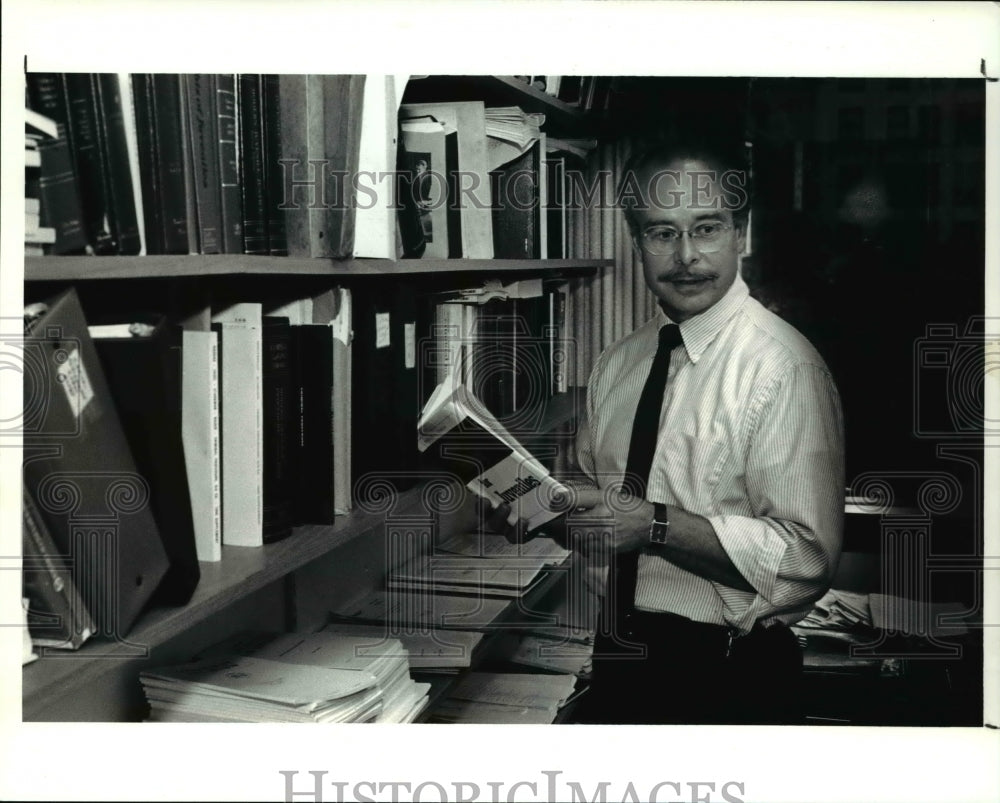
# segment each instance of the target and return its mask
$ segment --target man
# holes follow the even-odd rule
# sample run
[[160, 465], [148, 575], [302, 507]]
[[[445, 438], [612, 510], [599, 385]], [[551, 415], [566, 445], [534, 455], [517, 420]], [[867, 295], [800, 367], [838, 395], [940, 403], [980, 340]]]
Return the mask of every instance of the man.
[[580, 493], [578, 503], [587, 513], [568, 516], [568, 530], [581, 552], [611, 555], [609, 577], [584, 722], [791, 723], [801, 718], [796, 693], [801, 674], [801, 650], [787, 624], [801, 618], [829, 586], [839, 558], [844, 498], [842, 417], [836, 387], [821, 357], [796, 330], [750, 298], [738, 268], [746, 237], [749, 187], [739, 155], [700, 141], [660, 146], [637, 156], [626, 170], [621, 192], [634, 246], [641, 255], [645, 282], [659, 303], [655, 318], [609, 347], [596, 361], [588, 386], [587, 415], [577, 441], [580, 467], [601, 491]]

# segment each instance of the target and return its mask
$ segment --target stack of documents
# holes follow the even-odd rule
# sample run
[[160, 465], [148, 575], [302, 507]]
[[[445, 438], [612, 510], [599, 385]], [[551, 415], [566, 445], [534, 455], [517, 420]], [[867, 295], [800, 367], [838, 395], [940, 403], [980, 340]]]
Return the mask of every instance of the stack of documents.
[[834, 589], [830, 589], [814, 606], [807, 616], [796, 623], [797, 627], [808, 629], [837, 630], [849, 630], [858, 626], [871, 627], [872, 621], [868, 595]]
[[[290, 633], [284, 634], [256, 633], [242, 634], [213, 647], [194, 665], [225, 667], [227, 662], [236, 664], [230, 671], [240, 673], [245, 665], [276, 674], [280, 672], [292, 682], [313, 677], [320, 684], [325, 674], [330, 684], [337, 677], [347, 690], [359, 685], [357, 692], [366, 691], [365, 706], [354, 705], [362, 699], [351, 701], [336, 693], [337, 687], [316, 687], [314, 704], [325, 695], [342, 701], [341, 711], [332, 705], [312, 721], [360, 722], [367, 721], [398, 723], [413, 721], [427, 704], [429, 684], [414, 682], [410, 676], [407, 650], [398, 639], [377, 639], [322, 631], [317, 633]], [[225, 674], [213, 680], [231, 693], [239, 684]], [[156, 692], [149, 700], [154, 712], [163, 707], [158, 704], [162, 693]], [[157, 671], [159, 676], [177, 676], [177, 668]], [[300, 721], [268, 717], [248, 721]], [[261, 674], [261, 683], [271, 682], [270, 676]]]
[[432, 722], [462, 724], [548, 724], [554, 721], [560, 708], [569, 700], [575, 690], [576, 678], [572, 675], [511, 674], [484, 672], [470, 672], [459, 681], [446, 699], [436, 705], [431, 718]]
[[589, 675], [592, 665], [593, 645], [569, 640], [557, 640], [530, 635], [518, 637], [508, 658], [511, 663], [557, 673], [570, 674], [580, 677]]
[[545, 115], [541, 113], [526, 113], [518, 106], [488, 107], [485, 111], [486, 136], [509, 143], [524, 151], [539, 137], [541, 127], [545, 121]]
[[243, 656], [232, 656], [221, 658], [209, 658], [187, 664], [146, 671], [140, 677], [150, 709], [149, 721], [199, 722], [218, 721], [241, 722], [363, 722], [373, 720], [381, 712], [383, 695], [374, 675], [365, 672], [289, 663]]
[[544, 568], [549, 565], [545, 559], [531, 558], [502, 559], [453, 555], [449, 556], [420, 556], [391, 571], [388, 580], [389, 589], [414, 590], [422, 589], [433, 594], [467, 594], [476, 596], [506, 598], [520, 598], [544, 578]]
[[392, 633], [399, 629], [408, 628], [426, 631], [441, 630], [489, 630], [508, 606], [508, 601], [498, 598], [436, 594], [426, 591], [391, 591], [374, 591], [338, 608], [331, 613], [338, 622], [345, 620], [387, 625]]
[[474, 650], [483, 639], [483, 633], [472, 631], [448, 630], [426, 630], [404, 627], [396, 631], [391, 631], [384, 625], [337, 622], [326, 626], [323, 632], [364, 638], [367, 645], [383, 644], [390, 636], [399, 640], [407, 651], [410, 671], [426, 674], [456, 674], [461, 670], [469, 668]]

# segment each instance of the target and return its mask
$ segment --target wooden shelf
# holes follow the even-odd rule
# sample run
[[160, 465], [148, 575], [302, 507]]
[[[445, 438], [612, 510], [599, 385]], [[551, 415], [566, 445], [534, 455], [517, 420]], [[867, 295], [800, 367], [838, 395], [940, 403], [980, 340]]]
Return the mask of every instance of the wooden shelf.
[[404, 103], [480, 100], [488, 107], [517, 105], [526, 112], [545, 114], [546, 119], [542, 129], [547, 134], [572, 138], [593, 136], [595, 127], [587, 113], [577, 107], [568, 104], [511, 76], [473, 75], [438, 75], [410, 79], [404, 95]]
[[136, 257], [108, 256], [73, 256], [25, 257], [24, 281], [66, 281], [201, 277], [246, 275], [315, 276], [345, 277], [389, 275], [457, 273], [588, 273], [612, 264], [610, 260], [553, 259], [535, 260], [464, 259], [444, 260], [402, 260], [360, 259], [340, 260], [269, 256], [234, 255], [157, 255]]
[[[384, 530], [384, 514], [357, 510], [340, 518], [332, 525], [310, 525], [296, 528], [287, 539], [259, 548], [224, 547], [222, 561], [214, 563], [201, 563], [201, 580], [192, 598], [185, 606], [152, 609], [143, 614], [127, 636], [127, 643], [91, 640], [78, 651], [49, 650], [36, 661], [24, 667], [22, 674], [22, 718], [27, 721], [46, 704], [51, 695], [98, 682], [108, 667], [108, 661], [142, 657], [143, 653], [163, 644], [238, 601], [353, 540], [372, 537]], [[549, 399], [543, 416], [541, 431], [552, 431], [571, 419], [578, 408], [580, 394], [575, 391]], [[392, 515], [419, 514], [424, 508], [423, 485], [401, 492]]]

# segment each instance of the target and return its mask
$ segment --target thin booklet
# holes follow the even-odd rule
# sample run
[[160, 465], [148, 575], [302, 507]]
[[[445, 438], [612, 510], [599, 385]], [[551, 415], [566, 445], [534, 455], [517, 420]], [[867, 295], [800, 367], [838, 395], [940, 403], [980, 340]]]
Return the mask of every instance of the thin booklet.
[[461, 382], [457, 371], [452, 371], [437, 387], [423, 408], [418, 424], [418, 447], [421, 452], [430, 453], [437, 462], [458, 476], [471, 490], [487, 500], [495, 507], [508, 503], [514, 513], [531, 531], [560, 515], [570, 492], [514, 438]]

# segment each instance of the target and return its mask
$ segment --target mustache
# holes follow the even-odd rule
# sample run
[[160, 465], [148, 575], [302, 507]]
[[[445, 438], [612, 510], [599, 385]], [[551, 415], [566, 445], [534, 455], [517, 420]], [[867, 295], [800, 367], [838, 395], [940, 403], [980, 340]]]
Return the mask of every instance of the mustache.
[[658, 280], [667, 282], [680, 281], [714, 280], [719, 276], [713, 273], [689, 272], [691, 271], [670, 271], [662, 273], [658, 276]]

